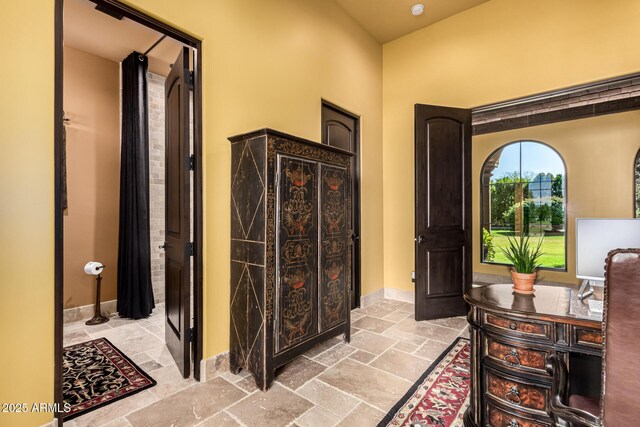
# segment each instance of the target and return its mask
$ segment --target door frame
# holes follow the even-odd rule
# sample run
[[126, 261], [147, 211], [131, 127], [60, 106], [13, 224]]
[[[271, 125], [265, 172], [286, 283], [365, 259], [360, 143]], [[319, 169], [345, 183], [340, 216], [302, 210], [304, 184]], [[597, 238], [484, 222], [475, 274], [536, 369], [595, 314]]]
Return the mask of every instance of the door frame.
[[[200, 381], [202, 373], [200, 367], [203, 356], [203, 204], [202, 133], [202, 41], [190, 35], [117, 0], [90, 0], [92, 2], [118, 12], [127, 18], [179, 41], [195, 49], [194, 68], [193, 109], [194, 166], [193, 187], [193, 239], [194, 243], [193, 270], [193, 303], [194, 331], [192, 349], [195, 379]], [[54, 75], [54, 401], [59, 409], [63, 406], [62, 392], [63, 318], [64, 305], [63, 300], [63, 211], [61, 207], [62, 171], [63, 109], [63, 22], [64, 0], [55, 0], [54, 9], [55, 52]], [[62, 412], [55, 412], [58, 425], [63, 425]]]
[[325, 141], [324, 111], [323, 106], [348, 116], [354, 119], [356, 123], [355, 148], [354, 154], [355, 164], [353, 182], [354, 180], [354, 194], [352, 194], [352, 207], [354, 214], [352, 227], [354, 232], [359, 238], [353, 242], [354, 258], [354, 262], [352, 268], [353, 272], [355, 301], [355, 308], [361, 307], [361, 210], [361, 195], [360, 182], [361, 176], [360, 153], [360, 125], [360, 116], [353, 113], [323, 98], [321, 100], [321, 141]]

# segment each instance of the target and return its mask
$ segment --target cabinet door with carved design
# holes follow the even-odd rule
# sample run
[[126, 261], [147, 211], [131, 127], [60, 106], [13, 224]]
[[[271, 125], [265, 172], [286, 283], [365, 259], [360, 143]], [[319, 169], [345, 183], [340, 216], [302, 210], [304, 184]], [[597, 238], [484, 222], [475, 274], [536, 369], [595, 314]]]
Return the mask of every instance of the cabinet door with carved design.
[[350, 221], [351, 217], [348, 205], [350, 184], [348, 180], [348, 172], [344, 169], [320, 164], [320, 239], [319, 306], [319, 327], [321, 331], [329, 329], [346, 321], [346, 312], [349, 308], [350, 301], [348, 296], [351, 264], [349, 234], [351, 230]]
[[278, 239], [279, 261], [277, 295], [277, 313], [276, 324], [278, 353], [314, 336], [317, 332], [317, 238], [318, 234], [317, 207], [317, 163], [294, 158], [281, 156], [279, 160], [278, 209]]

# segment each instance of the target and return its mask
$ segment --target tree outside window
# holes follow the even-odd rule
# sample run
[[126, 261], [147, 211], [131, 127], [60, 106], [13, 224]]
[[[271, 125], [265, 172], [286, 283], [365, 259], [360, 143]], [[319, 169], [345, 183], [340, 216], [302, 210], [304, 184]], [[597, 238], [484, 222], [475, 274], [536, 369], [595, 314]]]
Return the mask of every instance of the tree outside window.
[[528, 236], [543, 239], [543, 255], [540, 266], [555, 269], [566, 269], [566, 251], [565, 208], [566, 202], [565, 179], [566, 173], [563, 160], [557, 152], [545, 144], [534, 141], [516, 141], [508, 144], [495, 151], [485, 162], [482, 171], [482, 207], [481, 211], [482, 235], [482, 261], [487, 263], [508, 264], [500, 248], [506, 245], [509, 236]]

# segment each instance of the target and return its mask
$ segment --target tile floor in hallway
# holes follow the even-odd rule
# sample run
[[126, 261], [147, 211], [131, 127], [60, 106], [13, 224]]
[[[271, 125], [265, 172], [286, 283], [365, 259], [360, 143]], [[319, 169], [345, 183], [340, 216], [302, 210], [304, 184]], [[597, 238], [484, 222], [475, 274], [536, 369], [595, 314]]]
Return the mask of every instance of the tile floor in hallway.
[[298, 426], [302, 427], [347, 426], [375, 426], [445, 348], [458, 336], [468, 336], [466, 319], [462, 317], [419, 322], [414, 320], [412, 304], [382, 299], [367, 308], [352, 310], [352, 341], [347, 344], [337, 337], [316, 347], [278, 371], [273, 387], [265, 393], [258, 390], [252, 378], [245, 372], [235, 375], [224, 369], [216, 376], [200, 383], [192, 379], [183, 379], [164, 345], [163, 307], [159, 307], [150, 318], [136, 321], [113, 318], [108, 324], [90, 328], [79, 322], [65, 325], [65, 346], [103, 336], [107, 338], [156, 380], [156, 386], [67, 422], [66, 426], [154, 426]]

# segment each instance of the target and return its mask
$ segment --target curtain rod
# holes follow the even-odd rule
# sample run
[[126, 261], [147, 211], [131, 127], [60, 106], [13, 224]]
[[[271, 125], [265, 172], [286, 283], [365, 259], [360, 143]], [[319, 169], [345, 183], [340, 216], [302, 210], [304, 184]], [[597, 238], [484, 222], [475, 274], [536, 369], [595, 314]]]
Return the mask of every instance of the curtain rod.
[[150, 52], [163, 40], [168, 36], [165, 35], [163, 35], [142, 55], [146, 56]]

